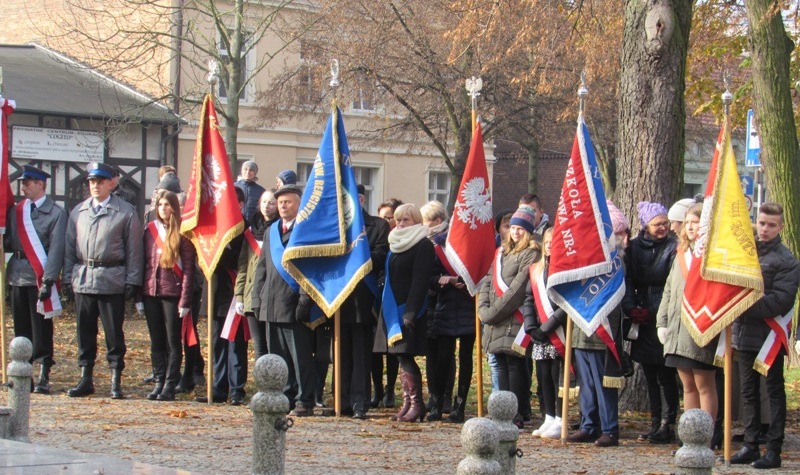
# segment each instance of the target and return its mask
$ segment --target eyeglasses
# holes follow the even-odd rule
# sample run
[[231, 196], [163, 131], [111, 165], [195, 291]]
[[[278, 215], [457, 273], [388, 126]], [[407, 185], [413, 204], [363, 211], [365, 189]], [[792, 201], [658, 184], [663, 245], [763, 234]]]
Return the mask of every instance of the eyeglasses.
[[648, 225], [654, 228], [668, 228], [670, 225], [671, 224], [667, 221], [667, 222], [651, 223]]

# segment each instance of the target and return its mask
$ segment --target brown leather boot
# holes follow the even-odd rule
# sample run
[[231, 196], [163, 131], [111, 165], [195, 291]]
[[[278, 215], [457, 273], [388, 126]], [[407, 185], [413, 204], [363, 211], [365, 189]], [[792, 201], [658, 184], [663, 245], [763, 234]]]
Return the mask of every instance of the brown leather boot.
[[414, 375], [405, 374], [405, 375], [410, 396], [410, 407], [404, 416], [397, 419], [403, 422], [415, 422], [418, 418], [420, 422], [424, 421], [426, 410], [422, 392], [422, 374]]
[[395, 415], [390, 417], [391, 420], [401, 420], [402, 416], [403, 418], [409, 410], [411, 406], [411, 396], [409, 390], [407, 374], [401, 370], [400, 375], [401, 385], [403, 393], [403, 404], [399, 412]]

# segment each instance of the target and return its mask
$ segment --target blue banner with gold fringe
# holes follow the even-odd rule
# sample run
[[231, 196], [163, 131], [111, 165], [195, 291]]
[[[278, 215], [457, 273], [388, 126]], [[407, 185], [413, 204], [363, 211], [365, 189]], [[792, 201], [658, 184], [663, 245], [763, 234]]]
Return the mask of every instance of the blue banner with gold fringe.
[[283, 265], [328, 317], [332, 316], [359, 283], [372, 269], [369, 247], [354, 174], [344, 126], [339, 108], [335, 105], [327, 124], [311, 174], [308, 178], [292, 233], [283, 255]]

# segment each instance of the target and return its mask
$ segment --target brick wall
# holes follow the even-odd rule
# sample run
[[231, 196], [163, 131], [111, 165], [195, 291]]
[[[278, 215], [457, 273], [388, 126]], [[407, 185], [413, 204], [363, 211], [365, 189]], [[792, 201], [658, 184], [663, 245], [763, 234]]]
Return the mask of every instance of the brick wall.
[[[520, 154], [519, 151], [509, 151], [507, 147], [498, 144], [495, 155], [498, 159], [495, 163], [493, 169], [493, 207], [496, 212], [505, 209], [516, 209], [520, 196], [527, 193], [528, 166], [527, 155]], [[545, 212], [552, 217], [555, 213], [565, 174], [569, 156], [562, 153], [545, 151], [539, 159], [537, 186], [537, 193], [542, 203]]]

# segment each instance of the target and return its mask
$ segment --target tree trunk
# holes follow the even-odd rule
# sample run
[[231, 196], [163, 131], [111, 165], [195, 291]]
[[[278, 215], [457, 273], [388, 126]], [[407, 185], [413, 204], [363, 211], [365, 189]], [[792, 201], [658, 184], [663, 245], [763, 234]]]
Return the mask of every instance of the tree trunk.
[[784, 208], [784, 220], [787, 225], [782, 232], [784, 242], [796, 256], [800, 254], [800, 229], [797, 225], [800, 219], [800, 196], [797, 192], [797, 185], [800, 181], [800, 152], [792, 106], [789, 61], [794, 45], [784, 29], [781, 13], [774, 0], [745, 0], [749, 28], [749, 38], [751, 49], [754, 104], [761, 144], [760, 157], [765, 173], [769, 201], [779, 202]]
[[626, 379], [626, 386], [620, 391], [618, 405], [619, 411], [626, 411], [645, 412], [649, 414], [650, 410], [647, 385], [641, 365], [635, 362], [634, 367], [634, 373], [631, 377]]
[[619, 125], [619, 151], [617, 155], [618, 175], [616, 195], [620, 209], [629, 217], [632, 223], [637, 223], [636, 203], [643, 200], [659, 202], [669, 207], [679, 195], [683, 181], [683, 162], [685, 147], [685, 104], [684, 99], [686, 60], [693, 2], [689, 0], [675, 0], [671, 2], [660, 0], [625, 0], [625, 20], [621, 55]]
[[[686, 60], [693, 2], [689, 0], [625, 0], [625, 19], [622, 44], [619, 98], [619, 151], [617, 155], [617, 186], [615, 192], [618, 207], [628, 216], [634, 231], [638, 231], [636, 204], [640, 201], [651, 201], [670, 206], [679, 195], [683, 181], [683, 162], [685, 147], [685, 104], [684, 99]], [[620, 399], [620, 409], [640, 409], [648, 407], [647, 391], [638, 364], [637, 371], [627, 382]]]
[[525, 141], [523, 145], [527, 152], [528, 158], [528, 182], [527, 189], [528, 193], [538, 194], [538, 178], [539, 152], [539, 143], [535, 138], [531, 137], [530, 139]]

